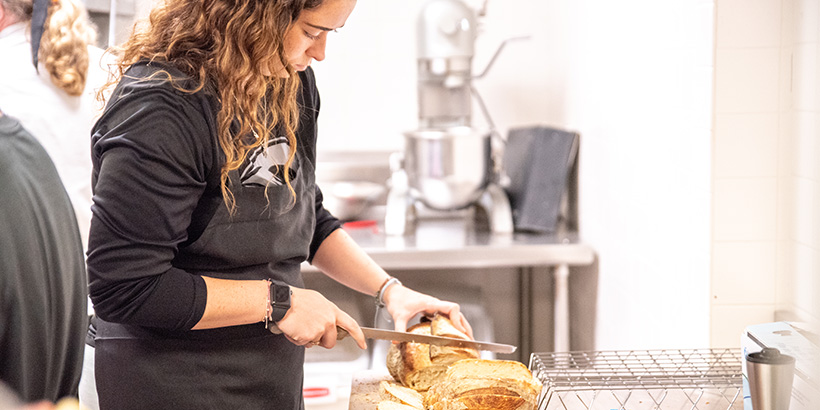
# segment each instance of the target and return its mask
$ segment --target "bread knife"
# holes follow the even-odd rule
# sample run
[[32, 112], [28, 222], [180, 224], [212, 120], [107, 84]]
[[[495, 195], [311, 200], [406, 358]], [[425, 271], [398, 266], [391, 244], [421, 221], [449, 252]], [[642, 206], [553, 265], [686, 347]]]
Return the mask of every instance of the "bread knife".
[[[365, 337], [369, 339], [389, 340], [393, 341], [428, 344], [442, 346], [459, 347], [490, 351], [500, 353], [513, 353], [517, 348], [512, 345], [478, 341], [449, 337], [428, 335], [365, 327], [361, 327]], [[341, 340], [350, 334], [344, 329], [337, 326], [337, 340]]]

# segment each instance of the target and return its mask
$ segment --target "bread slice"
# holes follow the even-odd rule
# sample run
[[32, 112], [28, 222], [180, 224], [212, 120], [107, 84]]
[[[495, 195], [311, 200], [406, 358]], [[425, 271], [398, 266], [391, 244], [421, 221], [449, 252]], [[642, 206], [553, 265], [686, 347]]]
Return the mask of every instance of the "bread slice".
[[468, 335], [462, 332], [455, 327], [450, 319], [444, 315], [436, 314], [430, 323], [431, 327], [431, 331], [432, 335], [451, 337], [463, 339], [469, 339]]
[[[469, 358], [480, 358], [478, 350], [469, 348], [445, 346], [430, 345], [430, 352], [431, 362], [438, 365], [443, 365], [447, 366], [459, 360]], [[457, 338], [469, 340], [469, 336], [457, 329], [447, 317], [442, 315], [436, 315], [431, 322], [431, 332], [433, 335]]]
[[421, 410], [423, 409], [423, 396], [417, 391], [393, 382], [385, 381], [381, 381], [379, 387], [380, 398], [387, 401], [391, 401], [408, 405]]
[[[388, 350], [387, 363], [388, 370], [395, 380], [405, 386], [418, 391], [426, 391], [434, 384], [443, 377], [447, 369], [447, 364], [433, 363], [430, 357], [430, 345], [417, 343], [403, 342], [397, 345], [393, 344]], [[429, 322], [423, 322], [410, 327], [407, 332], [413, 333], [431, 335], [431, 327]]]
[[404, 404], [386, 400], [378, 403], [377, 406], [377, 410], [423, 410], [422, 408], [418, 408]]

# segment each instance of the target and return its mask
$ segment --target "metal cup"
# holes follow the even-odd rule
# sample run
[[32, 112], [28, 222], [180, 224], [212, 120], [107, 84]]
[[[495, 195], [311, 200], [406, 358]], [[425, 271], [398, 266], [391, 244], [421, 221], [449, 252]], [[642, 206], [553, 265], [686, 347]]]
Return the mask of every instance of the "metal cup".
[[765, 348], [760, 352], [748, 354], [746, 358], [747, 372], [753, 410], [789, 410], [795, 366], [795, 359], [790, 356], [783, 354], [776, 348]]

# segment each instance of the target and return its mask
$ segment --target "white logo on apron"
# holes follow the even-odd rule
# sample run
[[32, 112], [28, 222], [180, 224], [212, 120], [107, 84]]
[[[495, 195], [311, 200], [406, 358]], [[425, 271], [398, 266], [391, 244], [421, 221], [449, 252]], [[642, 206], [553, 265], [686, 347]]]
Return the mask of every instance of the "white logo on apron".
[[[280, 186], [285, 185], [283, 173], [284, 167], [290, 153], [290, 148], [286, 137], [276, 137], [269, 140], [266, 147], [260, 146], [250, 153], [245, 164], [240, 169], [241, 182], [244, 186], [257, 185], [264, 187], [268, 185]], [[295, 176], [296, 161], [294, 161], [289, 170], [290, 179], [293, 180]]]

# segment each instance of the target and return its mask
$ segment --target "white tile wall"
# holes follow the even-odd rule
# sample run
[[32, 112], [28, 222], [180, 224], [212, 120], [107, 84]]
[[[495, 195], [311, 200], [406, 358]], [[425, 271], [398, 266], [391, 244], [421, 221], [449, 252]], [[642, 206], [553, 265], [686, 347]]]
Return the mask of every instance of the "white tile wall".
[[782, 300], [786, 300], [793, 297], [793, 291], [795, 288], [795, 275], [790, 274], [795, 271], [796, 264], [794, 255], [796, 254], [794, 248], [795, 246], [793, 242], [785, 241], [778, 241], [777, 248], [777, 262], [776, 285], [776, 301]]
[[771, 322], [775, 320], [774, 313], [774, 305], [757, 304], [741, 305], [717, 305], [713, 304], [711, 316], [710, 336], [711, 342], [711, 346], [717, 348], [736, 348], [739, 346], [742, 334], [746, 326], [753, 324]]
[[793, 98], [793, 108], [802, 111], [816, 111], [818, 108], [817, 94], [818, 80], [818, 59], [817, 55], [818, 51], [817, 42], [812, 43], [799, 43], [793, 46], [793, 63], [792, 67], [793, 73], [791, 87]]
[[717, 4], [717, 13], [716, 17], [719, 24], [715, 27], [720, 47], [736, 47], [740, 48], [759, 47], [780, 47], [780, 31], [781, 27], [779, 18], [782, 6], [780, 1], [766, 0], [719, 0]]
[[725, 113], [745, 113], [778, 112], [778, 85], [780, 54], [778, 47], [758, 48], [730, 48], [718, 46], [715, 59], [715, 82], [716, 86], [715, 109], [718, 114]]
[[[820, 0], [745, 1], [727, 0], [718, 2], [715, 99], [716, 103], [713, 216], [711, 342], [716, 346], [735, 341], [737, 332], [745, 325], [772, 319], [776, 310], [788, 310], [804, 320], [819, 319], [820, 269], [817, 256], [820, 252], [820, 206], [818, 190], [820, 178], [820, 138], [817, 122], [820, 71], [818, 67], [818, 40], [820, 36]], [[741, 268], [752, 278], [774, 286], [756, 287], [738, 281]], [[749, 205], [749, 210], [733, 213], [732, 209], [742, 203]]]
[[714, 211], [713, 232], [714, 242], [729, 241], [771, 241], [776, 239], [776, 226], [777, 178], [722, 178], [714, 180], [714, 190], [713, 203]]
[[791, 172], [790, 174], [797, 177], [806, 178], [817, 180], [818, 169], [820, 169], [820, 165], [817, 160], [818, 147], [820, 147], [820, 140], [818, 140], [818, 133], [820, 130], [817, 125], [817, 113], [806, 111], [794, 111], [792, 114], [791, 123], [792, 141], [794, 154]]
[[748, 303], [752, 301], [757, 304], [775, 305], [775, 282], [777, 257], [776, 241], [724, 242], [716, 242], [713, 249], [712, 292], [713, 303], [724, 305], [732, 305]]
[[820, 27], [820, 1], [816, 0], [797, 0], [795, 3], [795, 16], [794, 14], [795, 23], [792, 27], [794, 33], [794, 41], [801, 43], [817, 43], [820, 39], [820, 30], [817, 29]]
[[816, 212], [816, 208], [820, 206], [820, 178], [813, 180], [812, 189], [814, 194], [812, 201], [815, 207], [815, 212], [812, 216], [812, 227], [813, 234], [811, 239], [808, 243], [812, 245], [815, 249], [820, 250], [820, 246], [817, 245], [820, 244], [820, 213]]
[[716, 178], [735, 177], [777, 177], [778, 130], [779, 118], [778, 113], [742, 113], [740, 114], [717, 114], [715, 120], [715, 134], [721, 136], [715, 140], [714, 151], [715, 166], [712, 173]]
[[795, 261], [794, 282], [795, 287], [792, 292], [792, 298], [787, 301], [797, 308], [807, 311], [811, 311], [815, 306], [815, 300], [818, 296], [817, 292], [818, 271], [820, 271], [820, 265], [818, 265], [817, 250], [807, 245], [797, 243], [794, 247], [795, 254], [793, 256]]
[[794, 203], [793, 207], [794, 211], [793, 228], [793, 235], [790, 240], [806, 246], [812, 246], [814, 243], [814, 221], [820, 214], [816, 211], [820, 204], [815, 203], [816, 195], [815, 190], [816, 182], [803, 178], [798, 178], [794, 180]]

